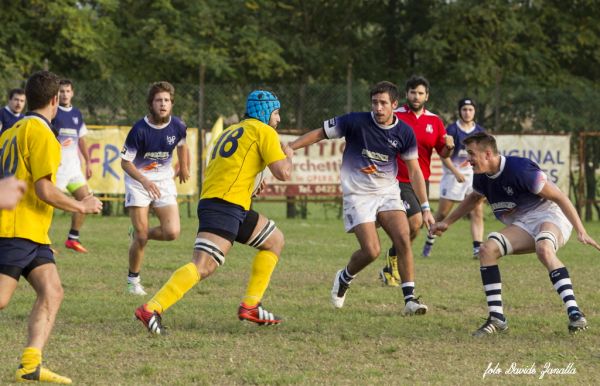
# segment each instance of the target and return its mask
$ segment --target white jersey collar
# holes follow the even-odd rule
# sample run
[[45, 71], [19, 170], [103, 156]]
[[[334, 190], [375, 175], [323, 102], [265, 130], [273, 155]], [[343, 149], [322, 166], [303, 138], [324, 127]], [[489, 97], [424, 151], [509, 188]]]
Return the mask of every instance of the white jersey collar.
[[506, 161], [506, 159], [504, 156], [500, 155], [500, 167], [498, 172], [493, 175], [488, 175], [486, 174], [489, 178], [494, 179], [495, 179], [500, 176], [504, 169]]
[[371, 110], [371, 117], [374, 123], [379, 127], [385, 130], [388, 130], [394, 127], [398, 122], [398, 118], [393, 113], [393, 122], [389, 125], [382, 125], [377, 122], [374, 116], [374, 114]]

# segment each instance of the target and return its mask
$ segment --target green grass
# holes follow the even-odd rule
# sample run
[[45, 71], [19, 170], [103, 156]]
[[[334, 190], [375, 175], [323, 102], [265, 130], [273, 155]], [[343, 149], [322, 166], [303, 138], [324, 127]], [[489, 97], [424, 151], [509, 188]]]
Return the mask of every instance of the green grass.
[[[401, 318], [400, 313], [403, 303], [400, 289], [381, 287], [377, 274], [383, 259], [368, 267], [354, 281], [343, 309], [335, 310], [328, 301], [332, 278], [358, 245], [353, 235], [344, 234], [342, 222], [320, 205], [311, 206], [308, 220], [285, 220], [283, 204], [261, 204], [257, 208], [273, 218], [286, 236], [286, 247], [263, 302], [268, 309], [286, 318], [284, 324], [274, 327], [260, 327], [237, 321], [236, 308], [245, 289], [253, 250], [236, 244], [220, 271], [193, 289], [163, 316], [171, 335], [152, 337], [132, 318], [134, 309], [145, 299], [125, 294], [129, 219], [124, 217], [89, 217], [81, 235], [91, 254], [78, 255], [61, 247], [69, 225], [69, 216], [57, 213], [51, 235], [59, 251], [57, 260], [66, 296], [44, 356], [47, 366], [74, 379], [75, 384], [168, 385], [207, 384], [401, 384], [479, 384], [490, 361], [506, 370], [513, 361], [520, 367], [536, 365], [538, 375], [490, 375], [483, 381], [488, 384], [596, 384], [600, 374], [599, 292], [597, 284], [599, 252], [578, 243], [574, 236], [559, 255], [571, 272], [578, 301], [592, 326], [587, 332], [570, 337], [561, 300], [553, 289], [546, 271], [534, 255], [510, 256], [501, 261], [505, 308], [510, 323], [510, 333], [476, 341], [470, 335], [487, 313], [477, 262], [471, 259], [471, 242], [467, 221], [460, 221], [437, 242], [431, 259], [416, 258], [417, 292], [430, 309], [425, 317]], [[11, 383], [26, 336], [26, 321], [35, 294], [23, 279], [7, 309], [0, 313], [0, 384]], [[158, 290], [174, 270], [190, 260], [197, 223], [194, 218], [183, 217], [181, 238], [172, 242], [150, 242], [142, 275], [143, 282], [151, 294]], [[546, 361], [554, 367], [565, 367], [572, 362], [578, 372], [573, 375], [548, 375], [542, 380], [537, 379]], [[592, 237], [600, 238], [600, 222], [586, 224]], [[487, 216], [485, 232], [500, 229], [501, 224]], [[421, 251], [423, 233], [414, 244], [415, 255]], [[390, 245], [386, 238], [382, 236], [383, 249]]]

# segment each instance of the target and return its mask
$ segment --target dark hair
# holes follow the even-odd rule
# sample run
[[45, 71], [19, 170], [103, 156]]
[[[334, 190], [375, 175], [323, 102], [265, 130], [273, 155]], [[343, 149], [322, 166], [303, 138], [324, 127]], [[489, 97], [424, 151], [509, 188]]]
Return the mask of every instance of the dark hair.
[[21, 88], [14, 88], [8, 91], [8, 99], [10, 100], [12, 99], [14, 95], [23, 95], [25, 94], [25, 90]]
[[147, 95], [147, 99], [146, 101], [149, 108], [152, 112], [152, 103], [156, 94], [162, 92], [167, 92], [170, 94], [171, 102], [174, 103], [174, 97], [175, 89], [173, 85], [168, 82], [164, 81], [160, 81], [152, 84], [148, 90]]
[[494, 154], [498, 154], [498, 150], [497, 145], [495, 138], [491, 135], [483, 132], [479, 132], [466, 137], [463, 141], [464, 146], [474, 143], [478, 145], [481, 149], [490, 148]]
[[71, 87], [71, 89], [74, 89], [73, 84], [73, 82], [69, 79], [61, 79], [59, 83], [59, 86], [67, 86], [67, 85]]
[[426, 90], [427, 93], [429, 93], [430, 86], [428, 81], [425, 77], [417, 75], [412, 75], [406, 82], [406, 89], [405, 91], [407, 92], [412, 89], [416, 89], [419, 86], [424, 86]]
[[394, 83], [387, 81], [381, 81], [373, 86], [370, 91], [370, 97], [372, 98], [375, 94], [387, 93], [389, 96], [392, 103], [399, 100], [399, 92], [398, 88]]
[[54, 73], [47, 71], [38, 71], [30, 76], [26, 83], [25, 92], [29, 110], [33, 111], [48, 106], [53, 98], [58, 96], [59, 86], [59, 77]]

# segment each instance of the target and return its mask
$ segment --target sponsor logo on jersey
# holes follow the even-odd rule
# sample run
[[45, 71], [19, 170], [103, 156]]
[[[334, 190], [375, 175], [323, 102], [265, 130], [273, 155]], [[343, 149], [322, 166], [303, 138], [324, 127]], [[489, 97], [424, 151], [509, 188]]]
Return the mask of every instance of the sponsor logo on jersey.
[[72, 117], [72, 119], [75, 125], [78, 125], [79, 124], [79, 120], [78, 117]]
[[151, 170], [159, 167], [161, 165], [157, 162], [151, 162], [151, 163], [143, 167], [142, 166], [142, 170], [146, 171], [150, 171]]
[[427, 124], [425, 131], [428, 133], [433, 133], [433, 128], [431, 124]]
[[377, 173], [377, 167], [373, 164], [372, 164], [368, 166], [360, 169], [361, 172], [365, 174], [373, 174]]
[[388, 155], [382, 154], [365, 149], [362, 150], [362, 155], [367, 158], [370, 159], [378, 161], [387, 162], [389, 159]]
[[78, 133], [76, 129], [70, 128], [60, 128], [59, 131], [59, 136], [63, 136], [76, 137], [78, 136]]
[[498, 202], [496, 203], [492, 203], [491, 206], [493, 211], [506, 211], [514, 209], [516, 207], [516, 203], [512, 202]]
[[388, 143], [392, 149], [393, 147], [395, 150], [398, 146], [398, 142], [399, 144], [398, 140], [394, 139], [387, 139]]
[[503, 188], [507, 194], [507, 195], [512, 196], [514, 193], [513, 189], [511, 188], [513, 187], [508, 186], [504, 186]]
[[159, 160], [164, 160], [169, 158], [169, 152], [148, 152], [144, 154], [144, 159]]
[[73, 139], [69, 137], [70, 138], [68, 138], [63, 141], [62, 141], [61, 145], [64, 147], [68, 147], [74, 143]]
[[176, 137], [177, 136], [167, 136], [166, 138], [168, 146], [169, 145], [173, 145], [175, 143]]

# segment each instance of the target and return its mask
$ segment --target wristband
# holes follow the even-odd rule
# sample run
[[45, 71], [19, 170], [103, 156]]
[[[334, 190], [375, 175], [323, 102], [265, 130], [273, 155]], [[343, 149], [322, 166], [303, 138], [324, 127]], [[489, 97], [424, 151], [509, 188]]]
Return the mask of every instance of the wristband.
[[422, 204], [421, 205], [421, 210], [424, 211], [431, 211], [430, 206], [428, 201], [427, 201]]

